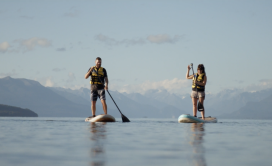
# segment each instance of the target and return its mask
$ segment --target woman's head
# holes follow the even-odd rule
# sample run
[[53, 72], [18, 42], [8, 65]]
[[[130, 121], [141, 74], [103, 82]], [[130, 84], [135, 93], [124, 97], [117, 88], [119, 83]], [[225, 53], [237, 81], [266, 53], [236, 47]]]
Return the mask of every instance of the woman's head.
[[199, 64], [197, 69], [198, 73], [198, 74], [205, 73], [205, 68], [203, 64]]

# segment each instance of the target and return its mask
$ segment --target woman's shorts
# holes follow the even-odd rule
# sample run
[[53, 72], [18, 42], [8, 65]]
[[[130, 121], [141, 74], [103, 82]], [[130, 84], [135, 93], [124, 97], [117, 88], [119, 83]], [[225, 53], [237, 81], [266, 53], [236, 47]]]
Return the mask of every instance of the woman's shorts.
[[205, 91], [201, 91], [197, 92], [198, 91], [192, 91], [191, 94], [191, 98], [204, 98], [205, 100]]

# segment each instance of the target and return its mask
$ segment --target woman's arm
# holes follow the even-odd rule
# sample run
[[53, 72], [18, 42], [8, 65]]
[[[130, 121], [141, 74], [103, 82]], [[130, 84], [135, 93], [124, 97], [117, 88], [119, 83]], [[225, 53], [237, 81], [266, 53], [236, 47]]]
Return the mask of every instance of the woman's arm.
[[204, 76], [204, 80], [201, 82], [197, 82], [196, 80], [196, 84], [201, 86], [205, 86], [207, 81], [207, 78], [208, 77]]
[[186, 79], [193, 79], [194, 75], [189, 76], [189, 72], [191, 68], [190, 68], [189, 64], [188, 66], [186, 75]]

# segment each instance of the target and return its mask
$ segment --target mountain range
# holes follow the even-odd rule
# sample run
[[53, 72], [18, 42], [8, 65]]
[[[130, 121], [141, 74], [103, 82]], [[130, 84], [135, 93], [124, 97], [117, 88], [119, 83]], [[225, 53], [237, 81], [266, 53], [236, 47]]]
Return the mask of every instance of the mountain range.
[[39, 82], [31, 80], [25, 79], [14, 79], [10, 77], [7, 77], [0, 79], [0, 104], [3, 104], [13, 106], [30, 109], [35, 112], [40, 116], [54, 117], [55, 116], [63, 116], [67, 117], [76, 116], [87, 116], [91, 114], [88, 114], [90, 107], [74, 103], [57, 94], [48, 88], [42, 86]]
[[[82, 88], [75, 90], [56, 87], [45, 87], [36, 81], [25, 79], [16, 79], [9, 77], [0, 79], [0, 104], [10, 105], [30, 109], [37, 113], [39, 116], [78, 117], [86, 117], [91, 115], [90, 102], [90, 90], [86, 88]], [[121, 93], [117, 91], [109, 91], [123, 114], [130, 118], [140, 118], [144, 117], [153, 118], [176, 118], [181, 114], [192, 114], [192, 102], [189, 94], [185, 95], [174, 94], [164, 90], [148, 90], [144, 94], [138, 93]], [[272, 89], [255, 92], [244, 92], [238, 89], [234, 89], [232, 90], [224, 90], [216, 94], [206, 94], [204, 105], [206, 112], [206, 116], [215, 116], [221, 118], [272, 118], [272, 111], [271, 107], [272, 95]], [[108, 108], [108, 113], [116, 117], [120, 117], [120, 114], [107, 93], [106, 97]], [[103, 112], [100, 101], [97, 101], [97, 114], [102, 114]]]

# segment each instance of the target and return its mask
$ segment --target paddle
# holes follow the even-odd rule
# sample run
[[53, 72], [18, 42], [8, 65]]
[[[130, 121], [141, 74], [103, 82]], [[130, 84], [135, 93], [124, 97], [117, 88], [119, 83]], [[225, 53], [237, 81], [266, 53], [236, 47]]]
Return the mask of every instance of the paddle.
[[121, 115], [123, 123], [124, 122], [130, 122], [130, 120], [124, 115], [122, 113], [117, 105], [111, 95], [108, 90], [107, 91], [114, 103], [118, 109]]
[[[113, 98], [109, 92], [110, 91], [106, 90], [110, 96], [116, 106], [119, 111], [121, 115], [122, 121], [125, 122], [130, 122], [130, 120], [124, 115], [122, 113], [119, 108], [115, 102]], [[96, 70], [92, 70], [94, 71], [95, 71], [95, 72], [97, 75], [99, 79], [100, 82], [103, 83], [99, 76], [98, 76], [98, 72], [97, 74]]]
[[[202, 103], [198, 102], [197, 108], [199, 112], [204, 111], [204, 108]], [[194, 75], [193, 64], [192, 62], [191, 65], [194, 77], [195, 77], [195, 81], [196, 80], [196, 76]], [[196, 83], [196, 85], [196, 88], [198, 94], [197, 85]]]

